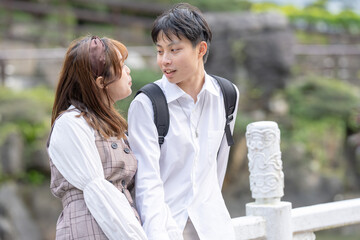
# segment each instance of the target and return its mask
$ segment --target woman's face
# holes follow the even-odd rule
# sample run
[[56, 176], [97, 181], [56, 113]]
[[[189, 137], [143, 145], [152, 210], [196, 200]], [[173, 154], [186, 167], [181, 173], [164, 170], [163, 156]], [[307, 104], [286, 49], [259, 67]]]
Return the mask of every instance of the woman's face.
[[129, 96], [132, 92], [131, 85], [132, 87], [132, 79], [130, 75], [130, 70], [128, 66], [123, 63], [121, 52], [117, 51], [119, 58], [119, 59], [122, 64], [122, 72], [121, 77], [107, 86], [107, 90], [110, 97], [114, 102], [121, 100]]

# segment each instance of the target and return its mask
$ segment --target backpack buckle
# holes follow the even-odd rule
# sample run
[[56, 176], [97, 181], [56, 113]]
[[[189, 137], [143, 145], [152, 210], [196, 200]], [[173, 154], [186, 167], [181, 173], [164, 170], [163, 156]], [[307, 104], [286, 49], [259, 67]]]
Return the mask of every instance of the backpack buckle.
[[158, 136], [158, 141], [160, 145], [164, 143], [164, 136]]
[[226, 125], [229, 125], [230, 123], [233, 119], [233, 114], [231, 114], [227, 116], [226, 121]]

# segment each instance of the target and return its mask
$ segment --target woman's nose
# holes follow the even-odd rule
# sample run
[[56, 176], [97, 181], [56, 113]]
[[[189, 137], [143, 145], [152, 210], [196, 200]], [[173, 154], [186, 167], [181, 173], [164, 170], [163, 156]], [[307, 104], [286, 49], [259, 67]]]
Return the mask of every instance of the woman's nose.
[[127, 65], [123, 65], [125, 66], [125, 70], [127, 74], [130, 74], [131, 70], [130, 69]]

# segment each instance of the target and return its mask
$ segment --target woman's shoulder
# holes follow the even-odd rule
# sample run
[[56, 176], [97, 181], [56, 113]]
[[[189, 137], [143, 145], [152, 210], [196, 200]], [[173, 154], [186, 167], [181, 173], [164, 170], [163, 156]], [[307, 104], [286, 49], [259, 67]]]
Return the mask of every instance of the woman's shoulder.
[[69, 109], [61, 114], [56, 120], [54, 126], [54, 128], [70, 128], [76, 130], [84, 129], [93, 132], [93, 130], [86, 121], [84, 117], [80, 115], [82, 114], [81, 113], [78, 109], [74, 108], [70, 109], [69, 107]]
[[[81, 116], [79, 111], [66, 111], [61, 114], [56, 120], [53, 126], [49, 136], [48, 148], [51, 149], [56, 145], [60, 146], [69, 145], [69, 141], [76, 139], [86, 143], [86, 139], [89, 139], [91, 141], [95, 141], [95, 132], [93, 128], [87, 123], [85, 119]], [[75, 146], [76, 145], [70, 145]]]
[[80, 117], [81, 112], [78, 109], [74, 108], [70, 109], [69, 107], [69, 109], [61, 113], [57, 118], [55, 122], [56, 123], [66, 123], [70, 122], [70, 123], [74, 121], [75, 122], [82, 122], [80, 121], [84, 118], [81, 116]]

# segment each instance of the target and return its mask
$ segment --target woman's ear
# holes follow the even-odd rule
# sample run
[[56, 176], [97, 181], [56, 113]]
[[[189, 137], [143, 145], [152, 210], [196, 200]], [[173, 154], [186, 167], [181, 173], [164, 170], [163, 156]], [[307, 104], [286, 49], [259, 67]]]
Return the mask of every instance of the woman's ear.
[[96, 78], [96, 83], [99, 88], [103, 89], [104, 87], [104, 78], [101, 76]]
[[205, 41], [201, 41], [199, 44], [199, 57], [201, 57], [201, 58], [205, 55], [207, 51], [207, 47], [208, 47], [206, 42]]

